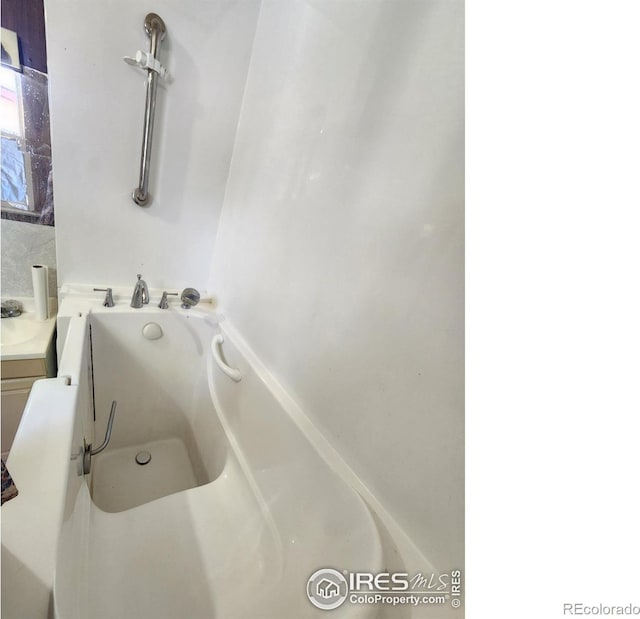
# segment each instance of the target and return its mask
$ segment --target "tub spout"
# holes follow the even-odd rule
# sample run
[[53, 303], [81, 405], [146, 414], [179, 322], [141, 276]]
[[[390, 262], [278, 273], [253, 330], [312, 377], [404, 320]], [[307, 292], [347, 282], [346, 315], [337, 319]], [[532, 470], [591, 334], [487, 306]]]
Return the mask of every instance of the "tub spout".
[[130, 305], [133, 308], [141, 308], [143, 304], [149, 304], [149, 293], [147, 285], [145, 281], [141, 279], [141, 274], [137, 275], [138, 280], [135, 285]]

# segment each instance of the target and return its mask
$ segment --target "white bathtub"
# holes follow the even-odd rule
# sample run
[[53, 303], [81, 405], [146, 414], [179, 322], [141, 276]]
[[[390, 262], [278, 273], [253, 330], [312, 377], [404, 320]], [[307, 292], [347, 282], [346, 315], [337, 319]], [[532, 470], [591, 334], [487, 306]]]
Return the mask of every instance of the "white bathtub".
[[[54, 386], [58, 391], [73, 390], [73, 414], [67, 415], [72, 455], [61, 464], [67, 468], [66, 493], [56, 551], [53, 605], [57, 619], [170, 618], [278, 618], [327, 617], [307, 600], [305, 590], [309, 576], [319, 568], [378, 571], [384, 568], [379, 534], [364, 500], [322, 459], [274, 394], [242, 354], [242, 339], [203, 304], [192, 310], [129, 309], [124, 303], [108, 309], [93, 302], [65, 299], [59, 313], [60, 377]], [[110, 445], [94, 458], [90, 475], [81, 475], [83, 437], [94, 446], [102, 442], [112, 399], [118, 401]], [[239, 369], [243, 379], [236, 383], [218, 369], [211, 351], [212, 338], [221, 331], [224, 335], [223, 353], [228, 364]], [[376, 607], [345, 604], [331, 613], [333, 617], [375, 617]], [[159, 340], [147, 340], [141, 332], [146, 323], [157, 323], [164, 333]], [[134, 458], [142, 450], [150, 451], [152, 460], [142, 467]]]

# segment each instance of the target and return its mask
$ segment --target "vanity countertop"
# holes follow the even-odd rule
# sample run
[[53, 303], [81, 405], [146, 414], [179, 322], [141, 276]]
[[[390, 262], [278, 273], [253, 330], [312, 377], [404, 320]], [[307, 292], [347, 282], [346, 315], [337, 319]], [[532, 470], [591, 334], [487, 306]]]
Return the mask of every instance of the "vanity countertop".
[[4, 318], [0, 320], [0, 355], [2, 361], [45, 358], [52, 339], [56, 323], [56, 304], [54, 299], [50, 299], [50, 306], [53, 310], [49, 319], [45, 321], [39, 321], [35, 319], [33, 299], [15, 298], [23, 305], [23, 312], [20, 316], [11, 318]]

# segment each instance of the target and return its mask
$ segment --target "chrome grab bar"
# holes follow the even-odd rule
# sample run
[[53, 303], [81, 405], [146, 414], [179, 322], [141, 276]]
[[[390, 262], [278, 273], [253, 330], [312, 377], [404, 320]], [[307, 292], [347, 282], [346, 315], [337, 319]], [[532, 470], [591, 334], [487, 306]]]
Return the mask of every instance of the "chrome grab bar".
[[[150, 201], [150, 196], [148, 192], [150, 162], [156, 102], [157, 82], [159, 70], [155, 65], [147, 67], [147, 84], [142, 147], [139, 178], [139, 185], [133, 192], [132, 197], [135, 203], [141, 206], [146, 206]], [[144, 26], [146, 32], [150, 38], [150, 51], [149, 55], [153, 61], [157, 61], [160, 45], [166, 34], [166, 27], [162, 19], [156, 13], [150, 13], [145, 17]], [[160, 66], [158, 62], [154, 64]]]

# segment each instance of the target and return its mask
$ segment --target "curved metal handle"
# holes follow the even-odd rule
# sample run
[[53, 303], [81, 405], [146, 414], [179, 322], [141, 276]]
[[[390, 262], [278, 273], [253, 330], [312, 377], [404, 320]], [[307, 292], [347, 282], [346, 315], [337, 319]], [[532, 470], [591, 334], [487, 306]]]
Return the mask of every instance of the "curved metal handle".
[[85, 475], [90, 473], [91, 469], [91, 458], [104, 450], [108, 444], [110, 440], [117, 402], [112, 400], [110, 415], [108, 421], [105, 438], [102, 444], [98, 448], [92, 449], [92, 444], [87, 444], [86, 439], [83, 439], [83, 450], [82, 473]]
[[113, 423], [117, 402], [112, 400], [112, 404], [110, 414], [108, 421], [106, 433], [105, 438], [103, 442], [98, 448], [90, 450], [91, 456], [95, 456], [105, 449], [109, 442], [110, 441]]
[[240, 370], [231, 367], [223, 361], [220, 348], [221, 344], [224, 343], [224, 338], [222, 334], [217, 334], [212, 341], [211, 348], [214, 359], [216, 363], [223, 373], [236, 382], [238, 382], [243, 378]]

